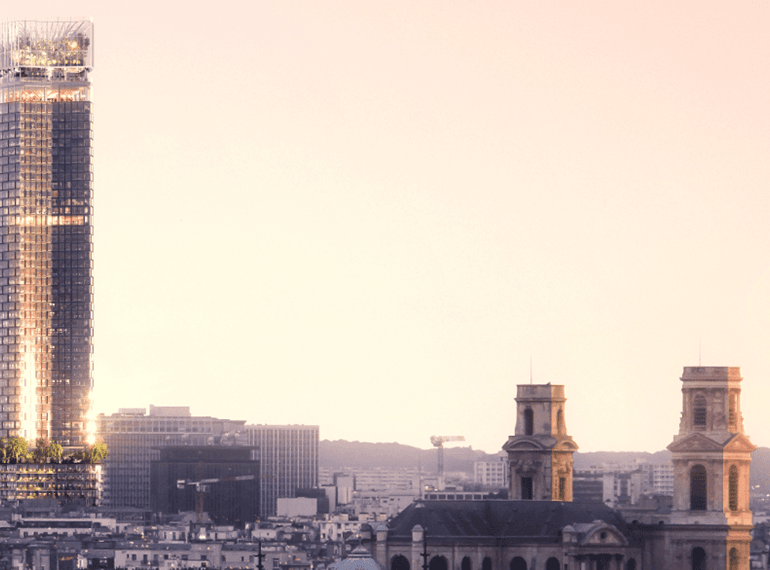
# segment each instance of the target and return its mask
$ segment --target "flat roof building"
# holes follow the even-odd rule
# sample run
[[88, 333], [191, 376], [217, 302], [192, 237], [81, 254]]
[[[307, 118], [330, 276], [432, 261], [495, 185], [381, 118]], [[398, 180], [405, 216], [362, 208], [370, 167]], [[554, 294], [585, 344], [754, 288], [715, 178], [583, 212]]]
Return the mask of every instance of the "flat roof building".
[[100, 414], [98, 421], [98, 433], [109, 449], [109, 454], [104, 463], [104, 482], [103, 501], [107, 505], [150, 509], [150, 490], [151, 462], [160, 460], [161, 448], [173, 446], [212, 446], [245, 444], [244, 422], [203, 416], [192, 416], [189, 407], [158, 407], [150, 405], [148, 415], [145, 408], [120, 409], [117, 413], [107, 416]]

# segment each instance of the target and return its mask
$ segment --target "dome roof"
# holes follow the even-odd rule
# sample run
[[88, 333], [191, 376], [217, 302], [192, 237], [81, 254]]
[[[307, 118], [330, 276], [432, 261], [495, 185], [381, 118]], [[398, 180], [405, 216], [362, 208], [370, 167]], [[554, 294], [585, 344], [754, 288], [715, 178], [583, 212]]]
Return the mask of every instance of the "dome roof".
[[386, 570], [383, 566], [375, 561], [369, 551], [361, 545], [360, 545], [348, 554], [348, 557], [329, 566], [329, 570]]

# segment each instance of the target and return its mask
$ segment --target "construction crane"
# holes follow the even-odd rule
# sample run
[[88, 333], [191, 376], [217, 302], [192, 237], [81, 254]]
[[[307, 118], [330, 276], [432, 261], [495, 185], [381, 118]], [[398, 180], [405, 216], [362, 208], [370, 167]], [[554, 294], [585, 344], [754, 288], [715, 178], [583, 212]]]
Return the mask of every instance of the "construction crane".
[[186, 486], [191, 486], [195, 488], [196, 519], [198, 524], [201, 524], [203, 519], [204, 495], [210, 491], [210, 485], [215, 483], [226, 482], [255, 480], [256, 476], [252, 475], [237, 476], [224, 478], [216, 478], [202, 479], [198, 481], [194, 481], [183, 479], [177, 480], [177, 489], [183, 490]]
[[444, 443], [460, 441], [465, 441], [465, 436], [431, 436], [430, 440], [433, 446], [437, 447], [438, 461], [438, 467], [437, 486], [439, 491], [443, 491], [445, 489], [444, 474], [444, 468], [443, 445]]

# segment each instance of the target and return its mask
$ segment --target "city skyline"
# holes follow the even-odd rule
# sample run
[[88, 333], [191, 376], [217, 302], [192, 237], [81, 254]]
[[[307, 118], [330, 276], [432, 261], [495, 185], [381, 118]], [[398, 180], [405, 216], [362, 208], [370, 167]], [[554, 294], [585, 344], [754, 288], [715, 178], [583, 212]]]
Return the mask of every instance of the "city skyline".
[[465, 435], [465, 444], [494, 454], [513, 432], [516, 384], [565, 384], [568, 428], [581, 450], [663, 450], [676, 432], [684, 366], [741, 366], [746, 430], [756, 445], [765, 445], [770, 421], [762, 411], [769, 392], [770, 236], [766, 227], [770, 91], [766, 4], [668, 3], [622, 6], [596, 1], [572, 5], [320, 2], [302, 6], [224, 0], [214, 10], [182, 10], [176, 3], [117, 6], [74, 0], [63, 8], [46, 0], [31, 6], [10, 6], [5, 21], [92, 15], [96, 29], [94, 164], [96, 187], [94, 229], [94, 375], [96, 412], [149, 405], [188, 406], [197, 414], [242, 419], [250, 423], [320, 425], [320, 438], [394, 442], [428, 448], [430, 435]]

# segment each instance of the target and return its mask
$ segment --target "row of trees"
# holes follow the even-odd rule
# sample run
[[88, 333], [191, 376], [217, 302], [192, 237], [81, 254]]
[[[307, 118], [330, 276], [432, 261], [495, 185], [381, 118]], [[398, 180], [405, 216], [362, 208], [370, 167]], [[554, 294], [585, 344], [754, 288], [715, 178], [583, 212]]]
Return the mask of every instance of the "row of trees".
[[28, 441], [22, 437], [12, 437], [7, 439], [4, 437], [0, 439], [0, 463], [4, 464], [13, 463], [101, 463], [108, 455], [107, 445], [102, 441], [79, 450], [65, 454], [63, 446], [53, 441], [49, 442], [41, 438], [37, 439], [34, 448], [30, 449]]

